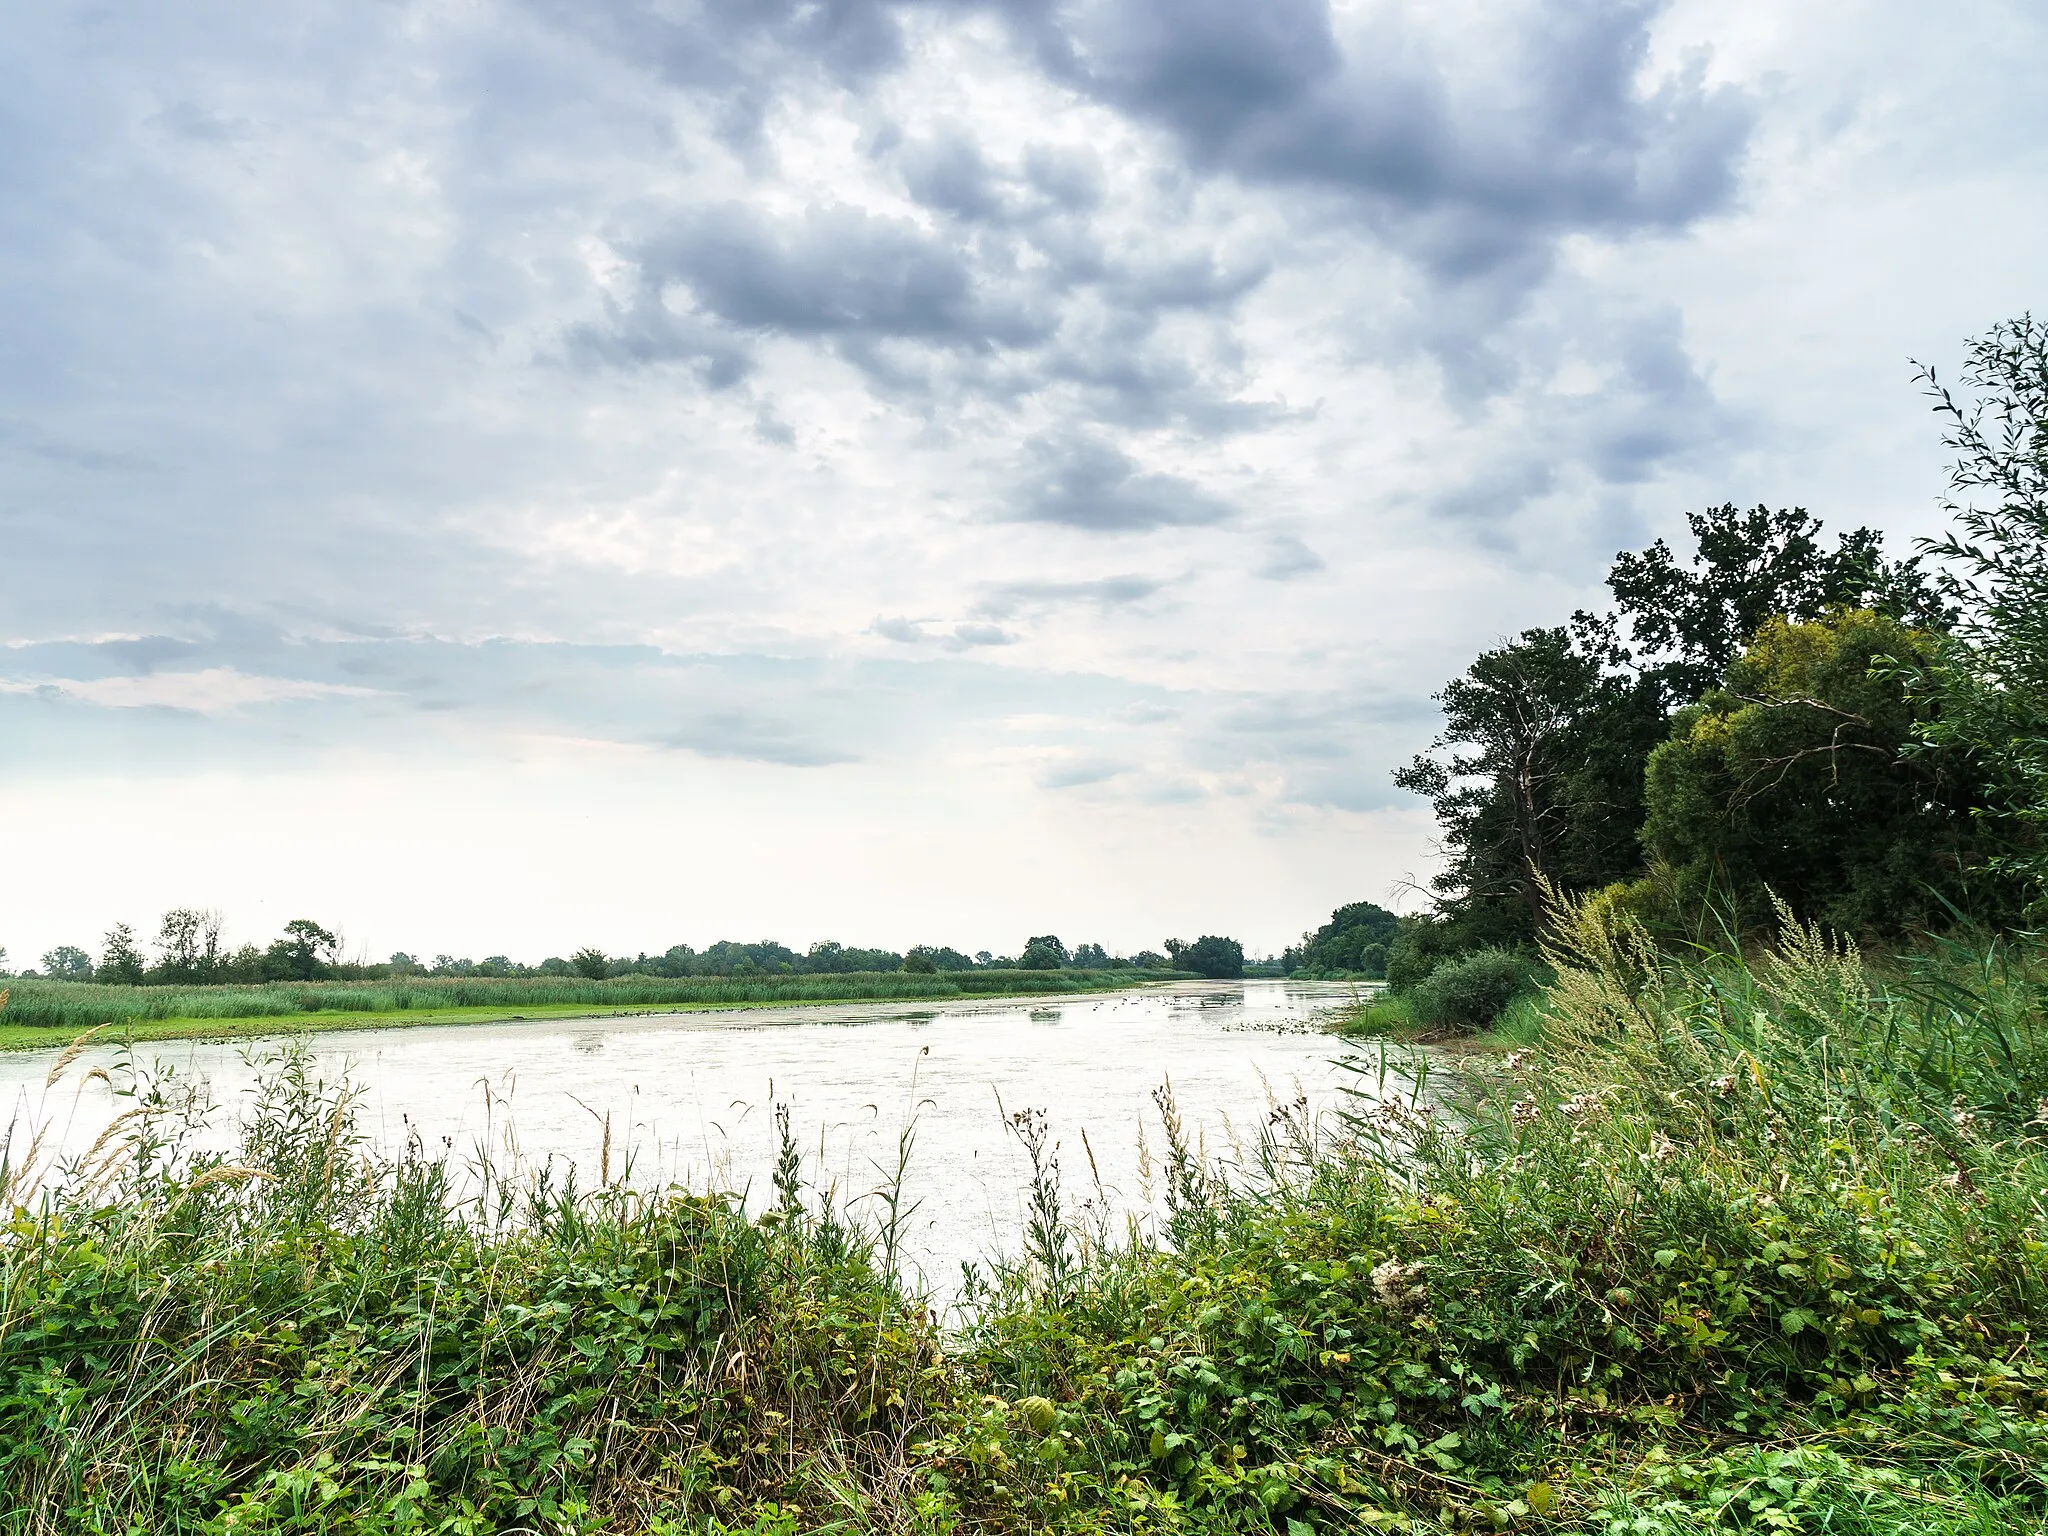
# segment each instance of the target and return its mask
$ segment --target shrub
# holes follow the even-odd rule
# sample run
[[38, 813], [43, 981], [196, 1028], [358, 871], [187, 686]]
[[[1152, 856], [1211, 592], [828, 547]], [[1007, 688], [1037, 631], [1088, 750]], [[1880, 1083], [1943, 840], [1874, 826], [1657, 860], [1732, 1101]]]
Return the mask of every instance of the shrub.
[[1407, 992], [1408, 1011], [1414, 1022], [1430, 1028], [1476, 1031], [1488, 1026], [1532, 981], [1530, 960], [1514, 951], [1492, 948], [1443, 962]]

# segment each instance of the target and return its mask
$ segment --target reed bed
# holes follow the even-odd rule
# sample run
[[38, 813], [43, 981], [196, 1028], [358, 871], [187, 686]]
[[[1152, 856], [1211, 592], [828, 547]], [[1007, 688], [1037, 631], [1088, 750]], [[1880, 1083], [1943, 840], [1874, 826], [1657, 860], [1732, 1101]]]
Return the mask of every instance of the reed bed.
[[258, 986], [121, 986], [30, 980], [9, 981], [5, 1024], [71, 1033], [111, 1022], [266, 1018], [321, 1013], [391, 1014], [446, 1009], [638, 1008], [790, 1002], [888, 1000], [1085, 992], [1161, 979], [1165, 973], [1122, 971], [984, 971], [939, 973], [848, 973], [742, 978], [625, 976], [601, 980], [567, 977], [469, 978], [412, 978], [371, 982], [274, 983]]

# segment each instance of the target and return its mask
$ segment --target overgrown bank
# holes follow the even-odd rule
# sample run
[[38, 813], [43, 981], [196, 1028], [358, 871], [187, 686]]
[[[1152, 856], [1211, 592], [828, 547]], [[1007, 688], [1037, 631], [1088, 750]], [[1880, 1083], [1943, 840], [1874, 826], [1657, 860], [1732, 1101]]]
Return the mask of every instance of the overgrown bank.
[[1052, 1126], [1020, 1115], [1043, 1172], [1019, 1262], [998, 1268], [949, 1331], [889, 1274], [890, 1229], [807, 1192], [792, 1140], [763, 1213], [718, 1197], [502, 1181], [419, 1156], [374, 1167], [352, 1142], [347, 1096], [285, 1059], [233, 1155], [181, 1150], [175, 1095], [143, 1089], [120, 1138], [72, 1170], [61, 1194], [15, 1212], [0, 1258], [0, 1530], [27, 1531], [1320, 1531], [1388, 1529], [2039, 1531], [2048, 1519], [2048, 1247], [2048, 1031], [2039, 951], [2005, 944], [1940, 952], [1886, 981], [1802, 929], [1772, 958], [1666, 961], [1632, 927], [1581, 911], [1556, 956], [1547, 1045], [1526, 1059], [1469, 1068], [1444, 1092], [1359, 1106], [1334, 1132], [1283, 1105], [1243, 1165], [1206, 1167], [1171, 1123], [1160, 1165], [1166, 1241], [1104, 1231], [1058, 1193]]
[[132, 1027], [140, 1040], [227, 1033], [276, 1033], [276, 1020], [290, 1020], [292, 1029], [362, 1027], [367, 1024], [466, 1022], [527, 1016], [810, 1003], [1062, 994], [1124, 988], [1148, 981], [1189, 979], [1185, 972], [996, 971], [775, 976], [753, 978], [624, 976], [600, 980], [572, 977], [498, 978], [413, 978], [382, 982], [283, 982], [257, 986], [131, 987], [15, 980], [7, 983], [5, 1012], [0, 1014], [0, 1049], [47, 1048], [70, 1033], [107, 1024]]

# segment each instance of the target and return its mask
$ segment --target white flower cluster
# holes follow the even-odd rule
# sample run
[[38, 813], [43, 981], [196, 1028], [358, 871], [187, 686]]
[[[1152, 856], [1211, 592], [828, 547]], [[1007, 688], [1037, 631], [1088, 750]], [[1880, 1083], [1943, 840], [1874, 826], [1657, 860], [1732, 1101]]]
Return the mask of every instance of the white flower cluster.
[[1511, 1104], [1509, 1114], [1511, 1123], [1518, 1127], [1524, 1127], [1534, 1124], [1541, 1116], [1541, 1109], [1532, 1097], [1525, 1097]]
[[1575, 1095], [1559, 1105], [1559, 1112], [1568, 1119], [1576, 1120], [1599, 1105], [1600, 1095], [1591, 1091]]
[[1419, 1262], [1405, 1264], [1396, 1259], [1389, 1258], [1375, 1267], [1369, 1276], [1378, 1303], [1390, 1311], [1403, 1312], [1427, 1302], [1427, 1288], [1423, 1278], [1423, 1267]]

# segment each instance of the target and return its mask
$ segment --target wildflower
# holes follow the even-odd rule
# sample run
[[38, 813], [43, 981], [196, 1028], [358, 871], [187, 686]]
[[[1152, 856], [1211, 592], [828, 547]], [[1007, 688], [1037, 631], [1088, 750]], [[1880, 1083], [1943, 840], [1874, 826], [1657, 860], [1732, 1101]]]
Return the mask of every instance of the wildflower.
[[1419, 1262], [1406, 1264], [1389, 1257], [1370, 1271], [1370, 1280], [1378, 1303], [1391, 1311], [1402, 1312], [1427, 1300], [1427, 1288], [1422, 1279], [1423, 1267]]
[[[1511, 1052], [1504, 1060], [1503, 1064], [1506, 1069], [1511, 1071], [1520, 1069], [1533, 1054], [1532, 1049], [1522, 1048]], [[2048, 1100], [2043, 1102], [2048, 1105]]]
[[1540, 1117], [1540, 1108], [1532, 1098], [1525, 1097], [1511, 1104], [1509, 1113], [1511, 1122], [1514, 1126], [1523, 1127], [1534, 1124]]
[[1674, 1143], [1661, 1131], [1653, 1134], [1650, 1155], [1653, 1161], [1659, 1163], [1667, 1162], [1675, 1155], [1676, 1149]]
[[1576, 1094], [1559, 1106], [1560, 1111], [1567, 1119], [1577, 1119], [1599, 1104], [1599, 1095], [1591, 1092]]
[[1709, 1085], [1718, 1097], [1729, 1097], [1733, 1095], [1738, 1081], [1737, 1074], [1732, 1072], [1716, 1078]]
[[2037, 1105], [2033, 1119], [2033, 1123], [2044, 1125], [2048, 1125], [2048, 1097], [2043, 1097]]
[[1978, 1118], [1977, 1114], [1970, 1108], [1963, 1097], [1957, 1095], [1952, 1104], [1952, 1122], [1958, 1133], [1965, 1135], [1970, 1134]]
[[1952, 1190], [1961, 1188], [1963, 1181], [1963, 1171], [1958, 1168], [1946, 1175], [1937, 1182], [1943, 1187]]

